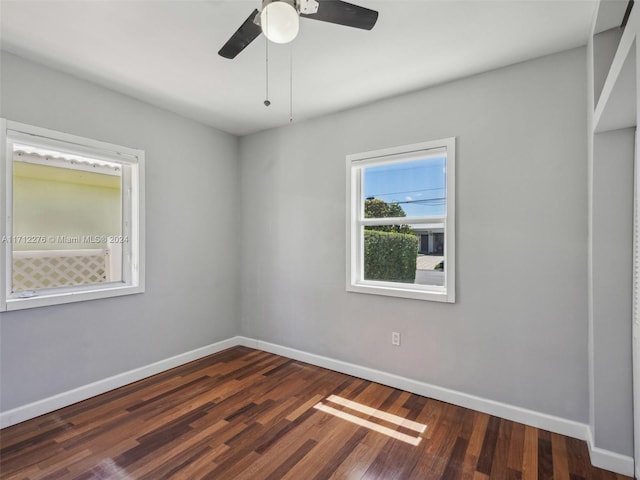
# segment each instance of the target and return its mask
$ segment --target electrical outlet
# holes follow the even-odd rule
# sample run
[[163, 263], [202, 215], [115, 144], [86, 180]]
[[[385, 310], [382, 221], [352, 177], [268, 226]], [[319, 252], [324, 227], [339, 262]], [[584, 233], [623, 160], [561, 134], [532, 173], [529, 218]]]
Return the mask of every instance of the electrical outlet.
[[392, 332], [392, 345], [396, 346], [400, 346], [400, 333], [398, 332]]

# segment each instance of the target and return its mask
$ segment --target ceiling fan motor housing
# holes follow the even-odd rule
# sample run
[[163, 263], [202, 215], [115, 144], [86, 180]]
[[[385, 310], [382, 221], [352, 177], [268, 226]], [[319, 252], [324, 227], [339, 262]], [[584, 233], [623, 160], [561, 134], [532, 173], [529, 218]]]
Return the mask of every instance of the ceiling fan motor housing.
[[[262, 5], [262, 11], [268, 5], [275, 2], [283, 2], [288, 4], [292, 6], [299, 13], [308, 15], [317, 13], [319, 8], [319, 3], [315, 0], [263, 0]], [[259, 13], [254, 19], [254, 23], [261, 26], [261, 16]]]
[[314, 0], [298, 0], [299, 6], [299, 12], [302, 14], [314, 14], [318, 12], [319, 5], [318, 1]]

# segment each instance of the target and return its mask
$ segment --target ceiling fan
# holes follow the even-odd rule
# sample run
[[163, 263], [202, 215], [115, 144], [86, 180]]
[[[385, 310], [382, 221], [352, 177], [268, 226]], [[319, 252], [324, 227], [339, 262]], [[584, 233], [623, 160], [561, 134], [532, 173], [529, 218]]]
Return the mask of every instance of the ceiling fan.
[[255, 9], [219, 51], [219, 55], [232, 60], [253, 41], [262, 32], [269, 40], [277, 43], [288, 43], [296, 37], [299, 27], [299, 17], [307, 18], [367, 30], [371, 30], [376, 23], [379, 12], [338, 0], [263, 0], [261, 12]]

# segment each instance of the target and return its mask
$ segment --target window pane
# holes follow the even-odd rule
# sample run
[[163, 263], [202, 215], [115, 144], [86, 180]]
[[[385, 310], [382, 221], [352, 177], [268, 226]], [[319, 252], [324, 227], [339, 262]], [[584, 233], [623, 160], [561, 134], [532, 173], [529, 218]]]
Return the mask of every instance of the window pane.
[[122, 231], [122, 186], [121, 165], [114, 163], [66, 158], [61, 154], [43, 154], [16, 145], [14, 149], [13, 176], [13, 232], [11, 245], [13, 255], [12, 292], [17, 292], [75, 285], [85, 285], [122, 280], [122, 242], [126, 241]]
[[363, 167], [363, 201], [365, 218], [436, 216], [446, 215], [446, 154], [439, 156], [418, 160], [367, 167]]
[[347, 197], [350, 201], [349, 224], [347, 238], [350, 247], [347, 258], [347, 291], [380, 295], [451, 303], [455, 303], [455, 244], [454, 239], [455, 211], [455, 137], [347, 155], [348, 170]]
[[364, 279], [369, 280], [422, 285], [444, 286], [444, 224], [408, 224], [403, 225], [366, 226], [363, 231], [364, 241]]

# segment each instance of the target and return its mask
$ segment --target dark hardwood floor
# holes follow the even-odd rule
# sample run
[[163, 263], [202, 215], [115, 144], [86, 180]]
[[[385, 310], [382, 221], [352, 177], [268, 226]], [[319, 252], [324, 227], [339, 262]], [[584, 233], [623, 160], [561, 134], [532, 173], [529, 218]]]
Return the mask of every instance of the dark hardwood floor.
[[454, 479], [477, 480], [493, 479], [620, 480], [625, 477], [591, 467], [585, 442], [423, 397], [264, 352], [242, 347], [236, 347], [60, 410], [0, 431], [0, 477], [4, 479], [247, 479], [286, 479]]

